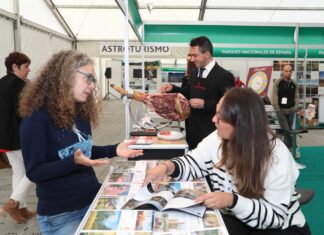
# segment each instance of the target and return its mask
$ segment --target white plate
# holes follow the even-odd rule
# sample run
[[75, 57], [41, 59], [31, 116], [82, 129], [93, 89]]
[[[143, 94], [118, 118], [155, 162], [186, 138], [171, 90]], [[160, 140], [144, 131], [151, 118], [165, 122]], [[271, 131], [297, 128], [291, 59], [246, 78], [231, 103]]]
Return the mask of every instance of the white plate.
[[170, 135], [161, 135], [159, 132], [157, 135], [158, 138], [165, 140], [178, 140], [184, 138], [184, 134], [182, 132], [172, 131], [171, 131]]

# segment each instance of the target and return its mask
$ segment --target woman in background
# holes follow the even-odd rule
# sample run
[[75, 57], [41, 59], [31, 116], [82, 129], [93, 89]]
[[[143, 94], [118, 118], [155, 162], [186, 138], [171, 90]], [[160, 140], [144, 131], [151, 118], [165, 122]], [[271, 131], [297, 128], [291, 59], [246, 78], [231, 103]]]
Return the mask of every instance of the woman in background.
[[92, 166], [107, 164], [109, 160], [102, 160], [97, 158], [120, 156], [125, 157], [135, 157], [142, 154], [142, 150], [131, 150], [127, 148], [132, 142], [103, 146], [93, 146], [91, 127], [97, 127], [99, 114], [95, 94], [96, 82], [94, 68], [94, 62], [87, 55], [70, 50], [57, 53], [50, 59], [34, 81], [29, 84], [23, 92], [20, 104], [20, 113], [23, 118], [21, 129], [21, 141], [27, 177], [36, 184], [37, 195], [38, 199], [37, 214], [40, 230], [43, 235], [74, 234], [78, 226], [101, 186], [96, 177]]
[[5, 62], [7, 73], [7, 75], [0, 79], [0, 148], [0, 152], [5, 152], [12, 167], [12, 193], [8, 201], [4, 204], [0, 210], [0, 214], [8, 213], [16, 223], [26, 223], [28, 219], [30, 219], [37, 214], [34, 210], [27, 209], [27, 199], [32, 183], [27, 179], [26, 175], [19, 137], [19, 129], [21, 121], [21, 118], [18, 114], [19, 97], [26, 83], [30, 71], [29, 66], [31, 62], [30, 58], [25, 54], [18, 52], [12, 52], [6, 57]]

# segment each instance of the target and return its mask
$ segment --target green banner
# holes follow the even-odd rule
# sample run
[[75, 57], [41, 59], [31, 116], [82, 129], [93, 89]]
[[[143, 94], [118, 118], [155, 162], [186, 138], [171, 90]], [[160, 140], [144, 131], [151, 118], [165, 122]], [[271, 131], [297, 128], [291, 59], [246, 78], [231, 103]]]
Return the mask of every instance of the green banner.
[[[292, 59], [295, 58], [295, 49], [287, 48], [213, 48], [213, 56], [216, 57], [242, 57], [265, 58], [288, 58]], [[324, 49], [308, 49], [307, 54], [307, 58], [324, 58]], [[298, 52], [298, 58], [304, 58], [306, 53], [306, 49], [299, 49]]]
[[324, 49], [308, 49], [307, 54], [307, 58], [324, 58]]
[[[216, 57], [248, 57], [269, 58], [294, 58], [295, 56], [295, 51], [294, 49], [274, 48], [214, 48], [213, 56]], [[304, 49], [303, 51], [299, 51], [299, 53], [303, 52], [304, 55], [305, 51]], [[301, 56], [303, 55], [298, 55]]]
[[185, 68], [181, 68], [171, 67], [163, 67], [162, 70], [163, 71], [167, 72], [169, 71], [173, 72], [171, 71], [184, 72], [185, 72]]

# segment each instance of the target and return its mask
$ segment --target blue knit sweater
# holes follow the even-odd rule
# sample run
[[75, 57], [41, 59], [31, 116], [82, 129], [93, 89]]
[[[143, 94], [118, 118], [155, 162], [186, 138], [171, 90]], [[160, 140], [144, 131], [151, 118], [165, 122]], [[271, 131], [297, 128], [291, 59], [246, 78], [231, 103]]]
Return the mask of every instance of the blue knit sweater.
[[36, 192], [38, 199], [37, 213], [41, 215], [53, 215], [83, 208], [91, 203], [99, 190], [100, 186], [92, 167], [79, 166], [74, 163], [74, 153], [76, 149], [80, 148], [84, 154], [92, 159], [106, 157], [115, 157], [117, 145], [105, 146], [93, 146], [90, 123], [80, 118], [76, 118], [73, 130], [69, 130], [55, 127], [52, 119], [46, 110], [42, 109], [23, 119], [20, 130], [21, 145], [27, 176], [31, 181], [36, 183]]

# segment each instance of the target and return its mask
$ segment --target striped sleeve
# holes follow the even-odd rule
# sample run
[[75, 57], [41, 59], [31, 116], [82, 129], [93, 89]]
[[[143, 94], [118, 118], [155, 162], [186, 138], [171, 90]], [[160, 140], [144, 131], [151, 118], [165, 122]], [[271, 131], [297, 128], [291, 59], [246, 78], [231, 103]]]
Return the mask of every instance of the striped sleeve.
[[236, 217], [250, 227], [258, 229], [284, 229], [294, 225], [301, 227], [305, 225], [305, 218], [301, 211], [298, 199], [301, 196], [295, 192], [295, 184], [299, 174], [296, 164], [289, 151], [285, 145], [277, 138], [271, 162], [268, 169], [264, 184], [265, 191], [263, 197], [259, 199], [249, 198], [243, 196], [239, 194], [235, 185], [235, 179], [223, 168], [215, 168], [214, 165], [218, 163], [220, 158], [221, 152], [219, 148], [221, 142], [215, 131], [207, 137], [199, 144], [197, 148], [189, 152], [185, 156], [172, 159], [176, 166], [177, 176], [174, 176], [176, 180], [190, 180], [209, 175], [212, 183], [212, 191], [225, 192], [231, 192], [235, 194], [237, 199], [231, 208], [224, 208], [220, 210], [224, 213], [231, 214]]
[[176, 172], [178, 172], [178, 176], [174, 176], [176, 180], [191, 180], [197, 178], [204, 177], [204, 176], [213, 174], [213, 166], [215, 163], [216, 155], [218, 151], [218, 147], [220, 142], [219, 138], [217, 136], [216, 132], [212, 132], [210, 135], [203, 139], [203, 141], [198, 145], [196, 149], [188, 152], [185, 156], [172, 159], [174, 163], [176, 168]]

